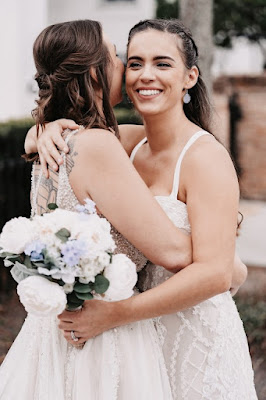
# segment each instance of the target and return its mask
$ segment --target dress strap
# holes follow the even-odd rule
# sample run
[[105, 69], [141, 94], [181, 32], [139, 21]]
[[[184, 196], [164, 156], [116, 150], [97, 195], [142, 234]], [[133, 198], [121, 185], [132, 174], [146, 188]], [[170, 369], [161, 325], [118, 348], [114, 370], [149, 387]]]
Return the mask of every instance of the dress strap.
[[130, 159], [132, 162], [133, 163], [135, 156], [140, 147], [147, 141], [147, 138], [146, 137], [142, 139], [134, 148], [131, 153], [130, 158]]
[[207, 134], [210, 135], [210, 133], [206, 131], [202, 130], [197, 132], [188, 140], [188, 141], [184, 147], [178, 159], [175, 170], [174, 177], [173, 186], [172, 191], [170, 196], [175, 198], [176, 200], [178, 195], [179, 187], [180, 174], [181, 164], [183, 159], [187, 151], [196, 140], [202, 136]]

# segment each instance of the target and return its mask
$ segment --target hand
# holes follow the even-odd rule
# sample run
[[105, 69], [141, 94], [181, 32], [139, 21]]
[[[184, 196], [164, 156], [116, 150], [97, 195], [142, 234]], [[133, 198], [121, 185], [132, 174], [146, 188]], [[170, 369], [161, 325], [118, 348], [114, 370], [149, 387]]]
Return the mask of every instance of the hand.
[[[84, 302], [82, 309], [74, 312], [69, 311], [65, 311], [57, 317], [60, 319], [59, 328], [64, 331], [64, 336], [69, 343], [78, 346], [84, 343], [89, 339], [94, 337], [118, 325], [118, 315], [117, 310], [119, 302], [109, 302], [98, 300], [89, 300]], [[74, 331], [75, 335], [79, 340], [75, 343], [71, 337], [71, 331]]]
[[73, 120], [61, 119], [53, 122], [47, 123], [45, 128], [38, 138], [37, 143], [37, 150], [39, 154], [40, 161], [43, 172], [47, 179], [49, 175], [47, 164], [55, 171], [57, 171], [60, 164], [62, 164], [63, 160], [59, 152], [62, 151], [66, 153], [70, 150], [62, 137], [62, 133], [66, 128], [73, 130], [80, 128]]

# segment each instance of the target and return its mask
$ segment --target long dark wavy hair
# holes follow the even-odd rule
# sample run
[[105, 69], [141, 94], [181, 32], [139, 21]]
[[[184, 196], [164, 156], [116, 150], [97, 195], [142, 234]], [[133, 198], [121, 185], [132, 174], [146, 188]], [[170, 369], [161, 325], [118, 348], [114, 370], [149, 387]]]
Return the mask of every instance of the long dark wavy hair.
[[[39, 98], [36, 102], [37, 106], [32, 113], [38, 127], [43, 126], [48, 122], [63, 118], [73, 119], [77, 123], [88, 128], [94, 127], [114, 130], [118, 136], [117, 124], [110, 101], [110, 68], [112, 61], [108, 50], [103, 40], [102, 29], [99, 22], [90, 20], [80, 20], [55, 24], [44, 29], [35, 40], [33, 51], [34, 59], [37, 71], [35, 78], [39, 87]], [[102, 114], [97, 107], [97, 99], [95, 91], [100, 89], [102, 94], [103, 112]]]
[[191, 100], [188, 104], [184, 104], [184, 112], [188, 119], [203, 129], [209, 131], [211, 130], [210, 126], [211, 120], [211, 108], [206, 87], [200, 73], [200, 70], [198, 66], [198, 50], [190, 31], [180, 20], [174, 19], [169, 20], [165, 19], [150, 19], [141, 21], [134, 26], [129, 33], [127, 48], [129, 45], [131, 40], [135, 34], [151, 29], [163, 32], [167, 32], [177, 36], [182, 41], [182, 46], [177, 45], [186, 68], [190, 69], [194, 66], [198, 67], [199, 73], [198, 80], [194, 87], [188, 90], [191, 96]]

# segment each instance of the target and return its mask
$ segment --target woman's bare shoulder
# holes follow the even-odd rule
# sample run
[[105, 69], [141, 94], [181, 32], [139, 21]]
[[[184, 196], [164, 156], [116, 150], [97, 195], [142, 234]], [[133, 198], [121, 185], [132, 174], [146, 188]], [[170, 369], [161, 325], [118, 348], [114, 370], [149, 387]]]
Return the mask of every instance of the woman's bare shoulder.
[[145, 137], [145, 130], [143, 125], [119, 125], [119, 130], [121, 143], [128, 155], [130, 155], [135, 146]]
[[207, 178], [205, 179], [214, 185], [229, 182], [233, 183], [237, 186], [237, 175], [232, 160], [228, 151], [222, 144], [211, 135], [207, 135], [202, 137], [196, 142], [194, 144], [188, 152], [184, 159], [184, 165], [183, 169], [184, 177], [184, 182], [191, 183], [195, 180]]
[[75, 142], [75, 147], [80, 149], [79, 150], [83, 153], [89, 154], [93, 154], [100, 151], [104, 153], [105, 152], [110, 152], [111, 150], [115, 150], [115, 148], [121, 149], [122, 147], [120, 142], [116, 136], [111, 131], [103, 129], [94, 128], [92, 129], [85, 129], [81, 130], [71, 138], [70, 142]]

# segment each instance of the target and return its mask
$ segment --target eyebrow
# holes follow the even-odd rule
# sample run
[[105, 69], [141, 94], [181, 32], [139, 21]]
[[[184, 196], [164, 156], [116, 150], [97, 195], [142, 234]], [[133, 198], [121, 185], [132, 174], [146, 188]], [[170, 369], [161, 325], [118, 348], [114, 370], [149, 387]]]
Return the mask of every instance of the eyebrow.
[[[174, 59], [168, 56], [163, 56], [159, 55], [161, 56], [157, 56], [153, 58], [153, 60], [157, 60], [168, 59], [172, 61], [176, 61]], [[138, 56], [132, 56], [128, 58], [128, 61], [132, 60], [132, 59], [136, 60], [143, 61], [143, 58]]]

